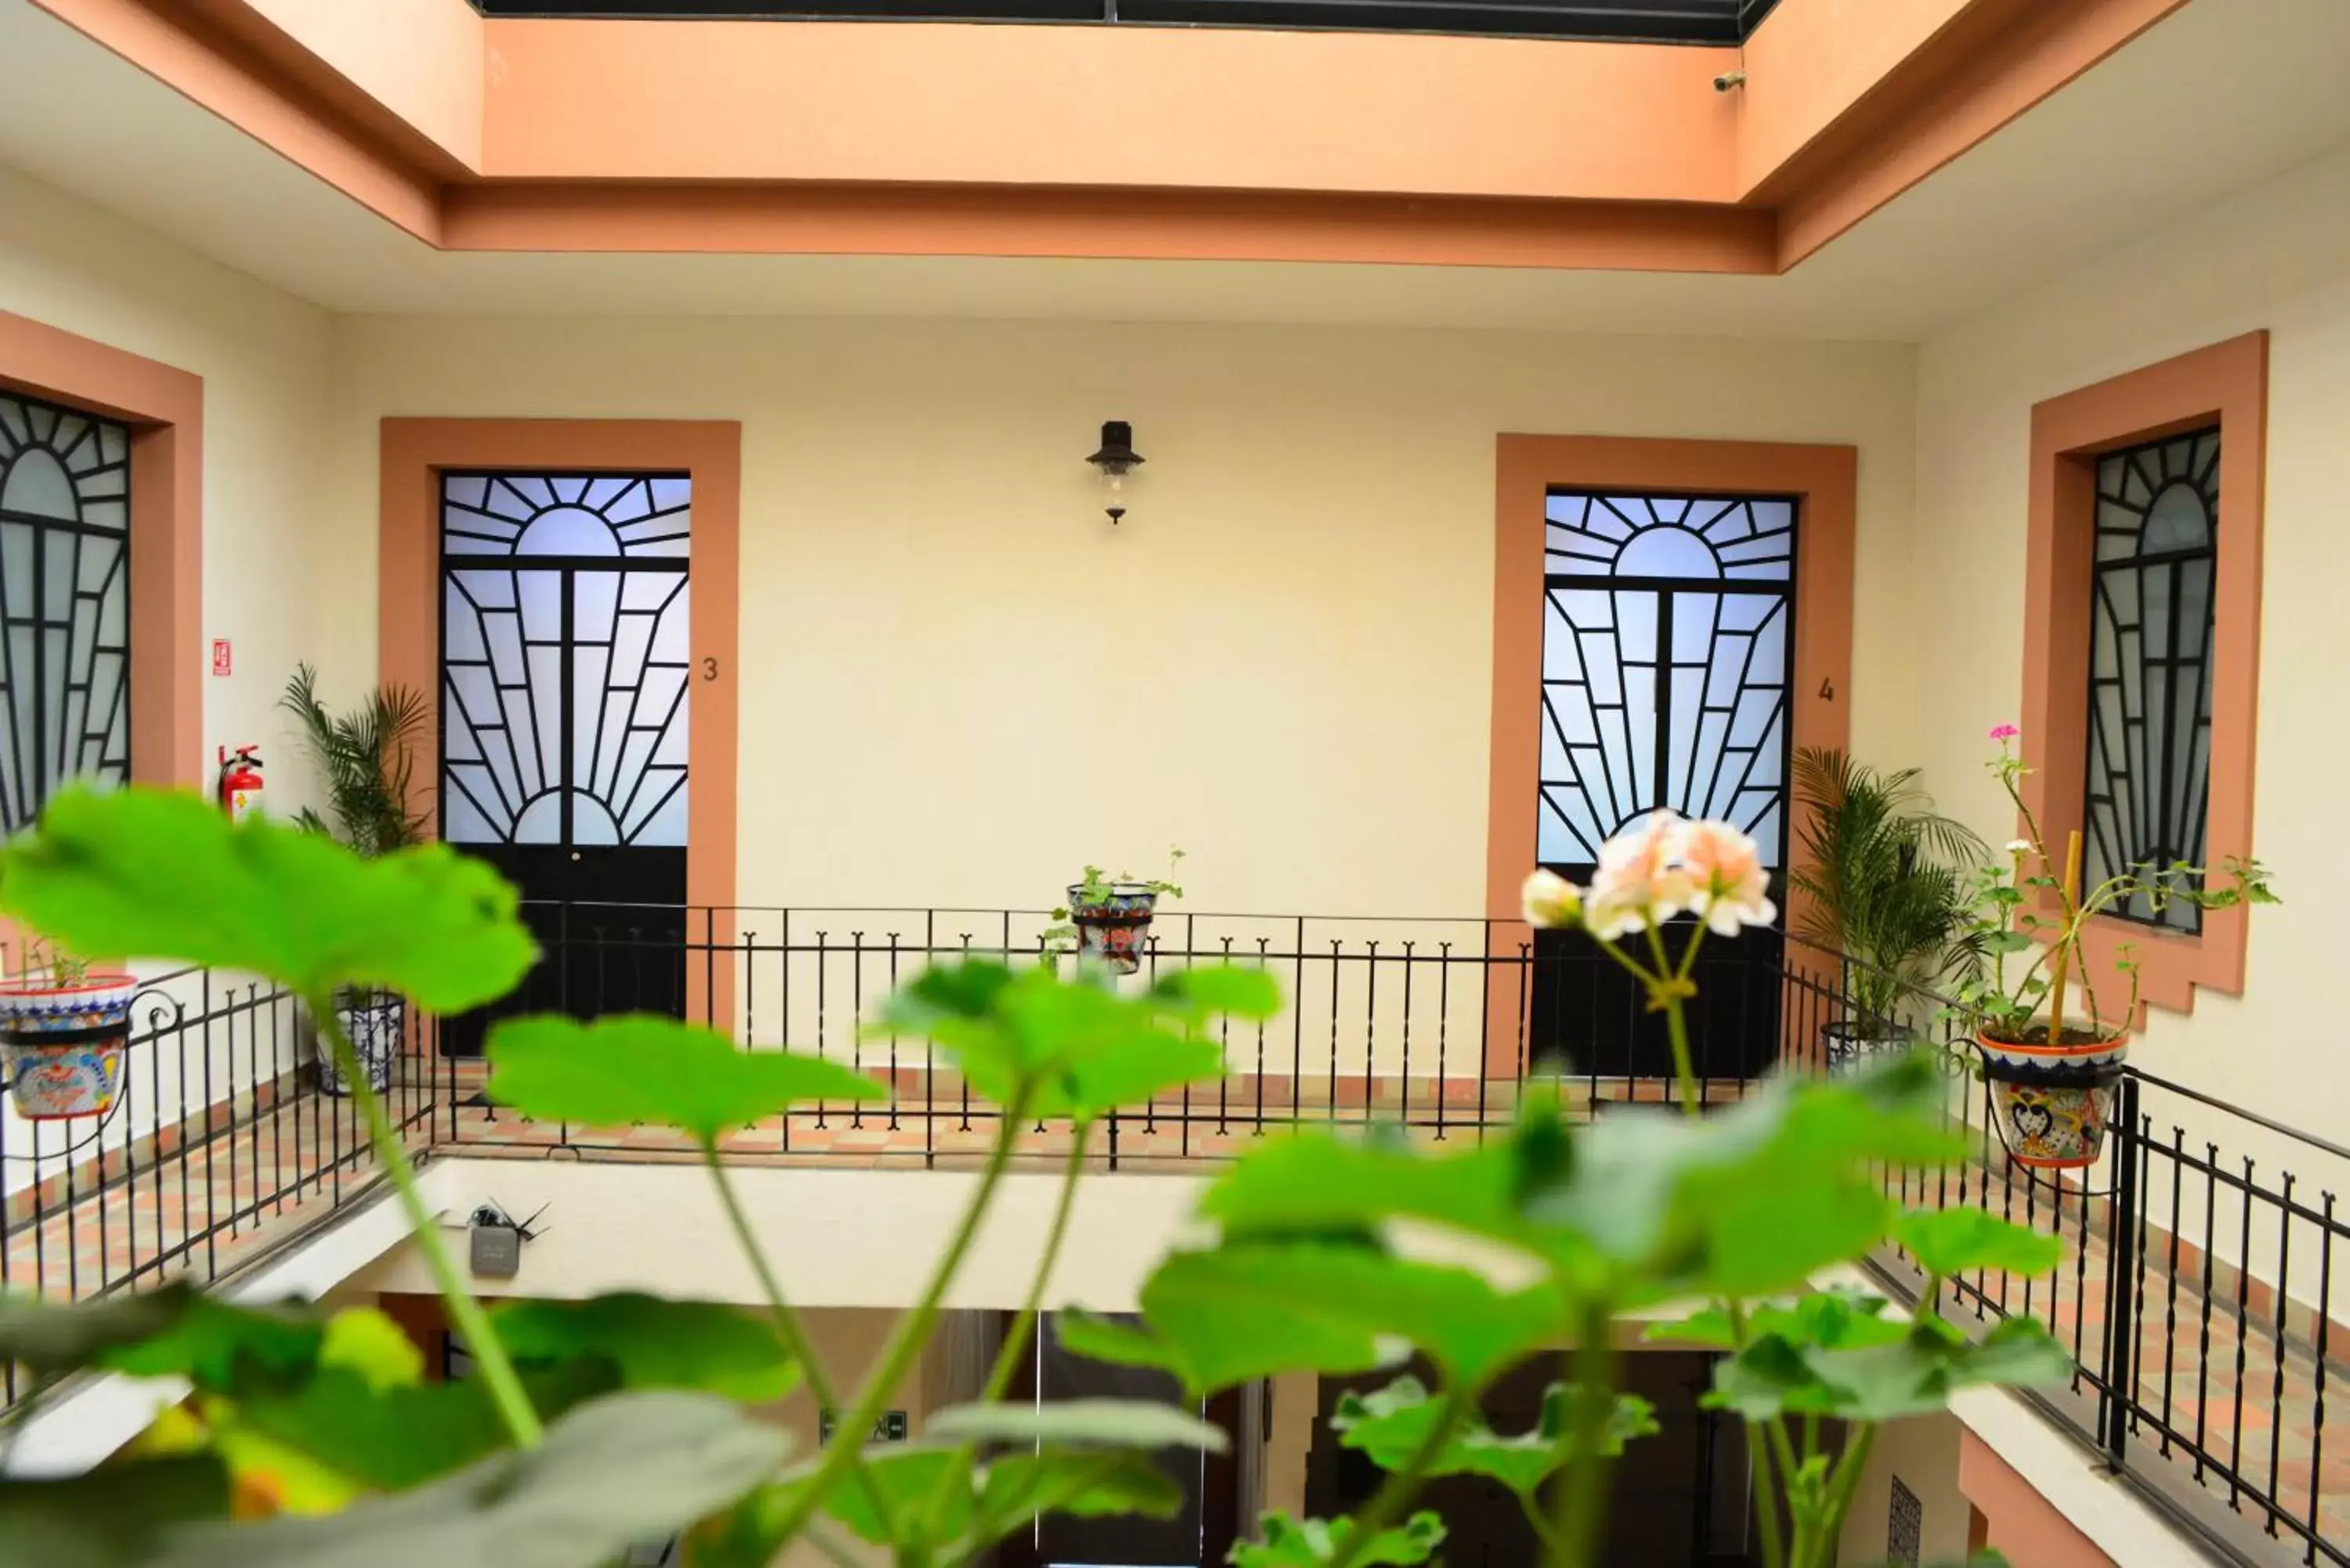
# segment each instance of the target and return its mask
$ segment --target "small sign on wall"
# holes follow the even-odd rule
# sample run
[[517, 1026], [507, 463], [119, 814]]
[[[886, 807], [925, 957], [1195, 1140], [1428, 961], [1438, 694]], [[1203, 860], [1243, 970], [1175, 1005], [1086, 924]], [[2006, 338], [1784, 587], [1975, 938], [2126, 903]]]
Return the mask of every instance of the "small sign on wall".
[[232, 674], [233, 667], [232, 646], [229, 639], [215, 639], [211, 641], [211, 674], [215, 677], [227, 677]]
[[[910, 1427], [908, 1413], [905, 1409], [890, 1409], [881, 1413], [875, 1417], [868, 1441], [873, 1444], [903, 1443], [909, 1441]], [[833, 1408], [825, 1408], [820, 1411], [820, 1443], [829, 1444], [845, 1412]]]
[[1920, 1562], [1922, 1547], [1922, 1502], [1898, 1476], [1891, 1480], [1887, 1553], [1890, 1563], [1904, 1568], [1916, 1568]]

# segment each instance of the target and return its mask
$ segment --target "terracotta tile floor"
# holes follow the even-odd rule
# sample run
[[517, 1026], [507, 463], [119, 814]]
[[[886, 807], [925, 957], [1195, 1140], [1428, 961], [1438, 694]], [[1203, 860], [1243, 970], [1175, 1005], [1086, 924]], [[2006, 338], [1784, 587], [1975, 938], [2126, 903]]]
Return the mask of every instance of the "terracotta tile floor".
[[[66, 1300], [190, 1274], [209, 1281], [296, 1237], [379, 1177], [347, 1104], [301, 1088], [276, 1105], [250, 1107], [160, 1157], [148, 1150], [101, 1184], [89, 1170], [12, 1205], [0, 1253], [0, 1283]], [[2278, 1536], [2277, 1561], [2350, 1562], [2350, 1433], [2335, 1434], [2350, 1370], [2319, 1363], [2303, 1339], [2253, 1314], [2240, 1319], [2230, 1299], [2203, 1312], [2200, 1278], [2170, 1279], [2167, 1258], [2149, 1257], [2139, 1284], [2147, 1305], [2136, 1377], [2144, 1412], [2128, 1441], [2133, 1468], [2160, 1469], [2228, 1507], [2256, 1530]], [[950, 1089], [934, 1107], [903, 1096], [895, 1106], [837, 1107], [769, 1121], [730, 1137], [729, 1155], [756, 1164], [968, 1168], [986, 1152], [994, 1123]], [[546, 1126], [477, 1104], [477, 1076], [442, 1074], [434, 1096], [412, 1085], [394, 1099], [414, 1112], [411, 1143], [476, 1158], [536, 1158], [567, 1145], [586, 1157], [667, 1162], [693, 1158], [681, 1137], [652, 1128], [585, 1129]], [[1119, 1117], [1114, 1129], [1118, 1169], [1188, 1169], [1241, 1149], [1262, 1120], [1284, 1123], [1291, 1114], [1285, 1085], [1240, 1083]], [[1972, 1280], [1946, 1310], [1959, 1322], [2006, 1314], [2035, 1315], [2094, 1362], [2106, 1307], [2106, 1255], [2100, 1233], [2082, 1246], [2077, 1224], [2054, 1221], [2043, 1196], [2036, 1222], [2059, 1228], [2072, 1244], [2056, 1276]], [[1482, 1107], [1455, 1084], [1440, 1096], [1428, 1085], [1378, 1085], [1367, 1100], [1308, 1083], [1298, 1116], [1310, 1122], [1395, 1120], [1406, 1108], [1415, 1138], [1470, 1141], [1507, 1119], [1506, 1096], [1488, 1091]], [[1023, 1165], [1056, 1165], [1067, 1153], [1066, 1128], [1026, 1131], [1018, 1146]], [[1094, 1132], [1093, 1158], [1109, 1163], [1112, 1127]], [[2329, 1545], [2314, 1559], [2293, 1521]], [[2253, 1493], [2272, 1493], [2283, 1517], [2273, 1519]]]

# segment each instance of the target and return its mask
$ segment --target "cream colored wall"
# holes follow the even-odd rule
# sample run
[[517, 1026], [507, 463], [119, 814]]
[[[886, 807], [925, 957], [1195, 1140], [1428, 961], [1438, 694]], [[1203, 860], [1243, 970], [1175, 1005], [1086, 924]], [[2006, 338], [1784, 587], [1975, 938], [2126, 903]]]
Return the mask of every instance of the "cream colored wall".
[[[2200, 996], [2192, 1017], [2157, 1013], [2133, 1056], [2145, 1068], [2322, 1135], [2340, 1137], [2350, 1098], [2341, 1044], [2341, 936], [2329, 889], [2350, 874], [2350, 843], [2342, 834], [2341, 675], [2350, 665], [2350, 619], [2341, 609], [2350, 558], [2339, 472], [2350, 412], [2350, 153], [2303, 169], [2137, 243], [2032, 296], [1932, 337], [1919, 358], [1916, 593], [1944, 607], [1915, 628], [1923, 757], [1940, 796], [1997, 841], [2012, 832], [1995, 786], [1982, 771], [1987, 730], [2019, 711], [2030, 409], [2034, 401], [2256, 327], [2272, 334], [2254, 849], [2275, 868], [2284, 905], [2253, 913], [2245, 997]], [[2228, 1157], [2254, 1156], [2262, 1182], [2293, 1168], [2303, 1196], [2350, 1177], [2334, 1162], [2165, 1096], [2147, 1103], [2160, 1137], [2184, 1125], [2191, 1151], [2210, 1136]], [[2279, 1250], [2272, 1218], [2250, 1239], [2255, 1265]], [[2245, 1250], [2227, 1213], [2215, 1242], [2224, 1256]], [[2313, 1258], [2314, 1235], [2304, 1229], [2293, 1245]]]
[[[204, 681], [203, 743], [261, 743], [276, 801], [298, 803], [308, 792], [275, 700], [296, 660], [311, 654], [315, 622], [338, 614], [337, 600], [316, 587], [338, 564], [316, 540], [326, 438], [329, 337], [326, 313], [12, 171], [0, 168], [0, 307], [193, 373], [204, 379], [203, 635], [233, 640], [234, 673]], [[182, 1106], [177, 1050], [161, 1054], [151, 1080], [147, 1062], [133, 1064], [140, 1094], [108, 1130], [108, 1143], [151, 1124], [156, 1105]], [[216, 1037], [211, 1083], [249, 1082], [255, 1071], [255, 1043], [241, 1023], [237, 1045]], [[0, 1181], [12, 1188], [30, 1179], [34, 1167], [15, 1159], [0, 1167]], [[201, 1103], [202, 1052], [184, 1058], [192, 1103]], [[262, 1033], [280, 1044], [281, 1063], [294, 1059], [295, 1030]], [[202, 1007], [197, 988], [182, 984], [172, 994], [192, 1009]], [[28, 1147], [14, 1128], [16, 1151]]]
[[[1474, 916], [1484, 909], [1494, 434], [1508, 431], [1852, 441], [1862, 447], [1856, 728], [1872, 751], [1899, 754], [1914, 666], [1914, 619], [1891, 596], [1907, 578], [1912, 357], [1905, 347], [1336, 329], [845, 320], [348, 317], [338, 322], [331, 524], [338, 551], [357, 562], [374, 545], [378, 423], [384, 415], [719, 417], [743, 421], [741, 901], [754, 904], [1046, 904], [1086, 861], [1152, 872], [1171, 842], [1187, 848], [1188, 905], [1202, 910]], [[1083, 459], [1105, 418], [1131, 419], [1147, 462], [1123, 527], [1109, 526]], [[369, 668], [375, 628], [363, 609], [320, 627], [320, 647], [339, 671]]]

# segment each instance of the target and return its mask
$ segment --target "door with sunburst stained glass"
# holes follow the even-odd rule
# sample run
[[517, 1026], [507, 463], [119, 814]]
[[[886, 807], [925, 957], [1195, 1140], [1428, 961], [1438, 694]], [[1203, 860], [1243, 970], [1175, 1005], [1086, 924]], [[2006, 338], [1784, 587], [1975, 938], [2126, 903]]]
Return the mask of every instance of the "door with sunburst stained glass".
[[[1593, 873], [1604, 841], [1642, 823], [1658, 808], [1730, 821], [1756, 836], [1782, 908], [1787, 837], [1788, 753], [1798, 505], [1791, 497], [1605, 493], [1553, 490], [1547, 496], [1537, 854], [1543, 864], [1581, 883]], [[1607, 1077], [1663, 1077], [1672, 1070], [1661, 1021], [1648, 1012], [1633, 981], [1578, 937], [1545, 934], [1539, 944], [1529, 1019], [1533, 1056], [1563, 1057], [1575, 1072]], [[1775, 975], [1782, 950], [1776, 932], [1752, 930], [1732, 939], [1709, 937], [1701, 953], [1692, 1043], [1701, 1075], [1733, 1079], [1759, 1073], [1777, 1054]]]
[[[440, 803], [442, 838], [492, 863], [518, 884], [545, 956], [508, 1008], [556, 1008], [584, 1016], [619, 1011], [681, 1012], [684, 1002], [683, 929], [686, 888], [691, 480], [678, 473], [449, 472], [441, 475], [442, 670]], [[443, 1039], [454, 1054], [478, 1052], [487, 1012], [449, 1022]]]

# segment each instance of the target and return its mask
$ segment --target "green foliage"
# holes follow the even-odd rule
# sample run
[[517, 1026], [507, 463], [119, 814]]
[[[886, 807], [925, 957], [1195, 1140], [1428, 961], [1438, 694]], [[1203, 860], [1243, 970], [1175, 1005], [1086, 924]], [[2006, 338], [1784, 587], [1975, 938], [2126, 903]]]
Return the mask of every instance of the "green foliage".
[[1798, 1287], [1818, 1268], [1862, 1254], [1890, 1232], [1895, 1214], [1869, 1165], [1926, 1165], [1961, 1154], [1960, 1141], [1939, 1127], [1941, 1086], [1931, 1063], [1915, 1054], [1825, 1083], [1773, 1080], [1738, 1104], [1700, 1120], [1633, 1107], [1613, 1112], [1569, 1141], [1554, 1104], [1533, 1096], [1510, 1137], [1446, 1156], [1315, 1135], [1269, 1142], [1247, 1153], [1207, 1194], [1201, 1209], [1232, 1237], [1347, 1227], [1376, 1231], [1399, 1219], [1419, 1220], [1518, 1247], [1553, 1264], [1567, 1292], [1631, 1306], [1702, 1294], [1754, 1295]]
[[2063, 1251], [2059, 1237], [2008, 1221], [1977, 1209], [1961, 1207], [1905, 1212], [1897, 1228], [1895, 1240], [1915, 1258], [1919, 1267], [1931, 1275], [1948, 1278], [1981, 1269], [2032, 1276], [2055, 1269]]
[[0, 1563], [42, 1568], [122, 1568], [147, 1562], [167, 1531], [185, 1523], [221, 1517], [228, 1511], [230, 1492], [227, 1472], [217, 1459], [205, 1455], [115, 1463], [78, 1477], [38, 1480], [0, 1480]]
[[980, 959], [932, 968], [896, 994], [882, 1009], [875, 1032], [929, 1037], [953, 1058], [976, 1092], [1002, 1106], [1024, 1096], [1024, 1109], [1037, 1117], [1068, 1116], [1082, 1124], [1188, 1084], [1211, 1080], [1223, 1072], [1222, 1047], [1201, 1031], [1214, 1016], [1267, 1017], [1278, 1005], [1278, 993], [1267, 976], [1239, 969], [1210, 968], [1169, 977], [1142, 996], [1122, 996], [1102, 976], [1087, 973], [1067, 981], [1045, 965], [1015, 971], [997, 961]]
[[1145, 1401], [1094, 1398], [1039, 1403], [989, 1403], [951, 1407], [934, 1413], [926, 1423], [931, 1434], [938, 1438], [974, 1442], [1153, 1450], [1181, 1447], [1222, 1454], [1230, 1444], [1222, 1429], [1182, 1408]]
[[1354, 1544], [1357, 1524], [1350, 1519], [1295, 1521], [1284, 1512], [1269, 1512], [1260, 1517], [1261, 1542], [1238, 1543], [1228, 1559], [1233, 1568], [1325, 1568], [1341, 1557], [1357, 1568], [1411, 1568], [1429, 1562], [1447, 1533], [1439, 1515], [1422, 1510], [1399, 1527], [1375, 1532], [1367, 1543]]
[[503, 1451], [428, 1486], [385, 1497], [362, 1499], [339, 1513], [321, 1518], [279, 1518], [244, 1525], [202, 1525], [174, 1532], [149, 1561], [152, 1568], [381, 1568], [426, 1562], [446, 1568], [581, 1568], [608, 1561], [634, 1543], [660, 1538], [734, 1501], [775, 1469], [788, 1450], [785, 1434], [727, 1401], [709, 1396], [651, 1392], [617, 1395], [582, 1407], [549, 1428], [544, 1443], [527, 1451]]
[[1951, 1395], [1961, 1388], [1984, 1386], [2024, 1386], [2058, 1380], [2072, 1371], [2072, 1357], [2035, 1319], [2005, 1319], [1981, 1342], [1971, 1342], [1936, 1318], [1919, 1321], [1893, 1339], [1834, 1345], [1807, 1343], [1783, 1332], [1758, 1332], [1742, 1351], [1718, 1365], [1711, 1403], [1755, 1422], [1794, 1413], [1873, 1423], [1930, 1413], [1946, 1407]]
[[1964, 940], [1972, 900], [1967, 870], [1988, 856], [1982, 842], [1961, 824], [1935, 811], [1913, 767], [1886, 773], [1854, 761], [1839, 749], [1798, 748], [1791, 766], [1801, 853], [1788, 875], [1792, 886], [1807, 896], [1795, 929], [1806, 941], [1855, 961], [1847, 980], [1863, 1025], [1898, 1029], [1908, 1002], [1970, 965], [1974, 953]]
[[1419, 1346], [1454, 1378], [1475, 1382], [1507, 1367], [1555, 1335], [1563, 1315], [1562, 1298], [1549, 1284], [1506, 1292], [1469, 1269], [1394, 1257], [1383, 1248], [1342, 1241], [1305, 1240], [1292, 1241], [1239, 1241], [1213, 1250], [1174, 1252], [1162, 1262], [1139, 1292], [1144, 1333], [1072, 1315], [1061, 1325], [1064, 1346], [1094, 1359], [1158, 1366], [1175, 1374], [1191, 1392], [1203, 1394], [1284, 1370], [1305, 1369], [1339, 1376], [1373, 1370], [1396, 1360], [1399, 1341]]
[[492, 1099], [533, 1117], [608, 1127], [650, 1122], [678, 1128], [712, 1147], [726, 1132], [806, 1103], [886, 1097], [883, 1085], [835, 1062], [783, 1051], [745, 1051], [710, 1028], [649, 1014], [627, 1014], [585, 1023], [549, 1014], [503, 1021], [493, 1028], [488, 1044]]
[[[425, 740], [432, 711], [421, 691], [398, 685], [376, 689], [352, 711], [338, 716], [317, 700], [315, 670], [306, 661], [289, 680], [278, 704], [299, 720], [306, 745], [321, 772], [338, 838], [370, 858], [420, 844], [428, 836], [429, 818], [411, 806], [416, 748]], [[307, 810], [300, 819], [306, 827], [326, 832], [328, 824]]]
[[[1471, 1417], [1449, 1437], [1425, 1469], [1430, 1477], [1474, 1474], [1497, 1481], [1530, 1503], [1538, 1486], [1574, 1458], [1571, 1424], [1575, 1390], [1562, 1382], [1546, 1389], [1537, 1424], [1523, 1434], [1507, 1438], [1496, 1433], [1482, 1417]], [[1344, 1393], [1329, 1423], [1344, 1446], [1364, 1451], [1385, 1470], [1401, 1471], [1430, 1438], [1440, 1417], [1440, 1404], [1417, 1378], [1406, 1376], [1370, 1394]], [[1628, 1440], [1658, 1432], [1653, 1404], [1638, 1396], [1618, 1393], [1600, 1451], [1611, 1457], [1621, 1453]]]
[[779, 1401], [799, 1385], [799, 1370], [772, 1324], [731, 1303], [666, 1299], [633, 1292], [575, 1301], [520, 1301], [500, 1306], [490, 1322], [519, 1367], [594, 1359], [611, 1362], [621, 1387], [700, 1389], [754, 1405]]
[[533, 943], [517, 920], [515, 889], [482, 863], [438, 844], [364, 861], [319, 836], [258, 817], [235, 825], [194, 794], [135, 786], [105, 794], [72, 788], [53, 798], [35, 827], [0, 846], [0, 910], [84, 952], [120, 953], [248, 971], [318, 999], [346, 986], [388, 988], [434, 1012], [459, 1012], [502, 996], [520, 980], [534, 958]]
[[[915, 1559], [943, 1548], [948, 1562], [980, 1551], [1026, 1527], [1041, 1514], [1172, 1516], [1182, 1506], [1182, 1490], [1148, 1455], [1139, 1451], [1075, 1449], [1050, 1444], [977, 1464], [968, 1449], [922, 1446], [868, 1449], [859, 1458], [869, 1484], [839, 1488], [826, 1493], [821, 1512], [858, 1539]], [[704, 1568], [767, 1568], [782, 1542], [776, 1523], [799, 1495], [819, 1483], [816, 1466], [803, 1465], [760, 1490], [696, 1535], [694, 1561]]]

